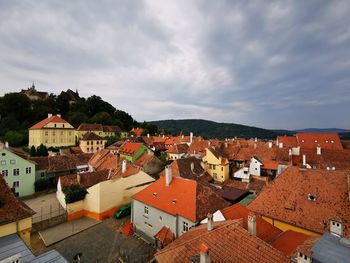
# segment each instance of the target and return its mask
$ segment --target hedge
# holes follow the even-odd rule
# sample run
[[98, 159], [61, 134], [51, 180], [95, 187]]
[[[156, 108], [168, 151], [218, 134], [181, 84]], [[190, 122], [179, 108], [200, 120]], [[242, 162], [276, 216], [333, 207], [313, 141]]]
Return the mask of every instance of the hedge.
[[65, 195], [65, 200], [67, 204], [82, 200], [84, 199], [86, 194], [88, 193], [86, 189], [80, 185], [73, 185], [64, 187], [63, 188], [62, 190]]

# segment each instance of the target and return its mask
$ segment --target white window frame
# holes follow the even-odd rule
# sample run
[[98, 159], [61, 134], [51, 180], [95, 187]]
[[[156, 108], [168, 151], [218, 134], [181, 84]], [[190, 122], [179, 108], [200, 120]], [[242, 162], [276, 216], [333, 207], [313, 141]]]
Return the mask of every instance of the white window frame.
[[148, 216], [149, 214], [149, 207], [148, 206], [144, 206], [144, 214]]
[[13, 184], [13, 188], [18, 188], [19, 186], [19, 181], [14, 181]]
[[16, 164], [16, 160], [15, 159], [11, 159], [10, 162], [10, 164], [15, 165]]
[[1, 165], [6, 165], [6, 160], [1, 160]]
[[31, 167], [26, 167], [26, 174], [30, 174], [32, 171], [31, 172]]
[[183, 221], [183, 231], [184, 233], [188, 231], [190, 228], [189, 223], [185, 221]]
[[2, 170], [2, 175], [5, 177], [9, 176], [8, 175], [8, 170]]
[[20, 171], [19, 168], [14, 168], [13, 171], [13, 175], [15, 176], [19, 176]]

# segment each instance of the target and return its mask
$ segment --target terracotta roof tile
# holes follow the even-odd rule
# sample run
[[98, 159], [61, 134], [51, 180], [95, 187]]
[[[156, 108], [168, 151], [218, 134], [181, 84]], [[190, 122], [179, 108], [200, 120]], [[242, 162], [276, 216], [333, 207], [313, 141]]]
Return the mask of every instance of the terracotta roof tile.
[[104, 139], [93, 132], [89, 132], [85, 133], [82, 137], [81, 140], [91, 141], [92, 140], [106, 140]]
[[2, 225], [17, 221], [26, 218], [31, 217], [35, 212], [31, 209], [23, 202], [15, 196], [9, 187], [1, 174], [0, 175], [0, 225]]
[[121, 132], [121, 130], [119, 126], [113, 125], [103, 125], [103, 132]]
[[[273, 182], [268, 184], [256, 199], [249, 204], [248, 208], [260, 214], [321, 234], [329, 230], [329, 220], [333, 217], [338, 216], [344, 220], [344, 229], [345, 235], [350, 235], [350, 219], [349, 186], [346, 172], [309, 169], [300, 169], [296, 167], [289, 167], [282, 172]], [[310, 195], [316, 197], [313, 201], [310, 196]]]
[[[276, 239], [282, 232], [281, 230], [269, 223], [263, 219], [258, 215], [256, 217], [256, 225], [257, 237], [258, 237], [266, 242], [270, 242]], [[252, 212], [247, 207], [240, 205], [242, 204], [236, 203], [238, 204], [233, 205], [222, 210], [221, 211], [226, 220], [230, 220], [241, 219], [243, 220], [243, 228], [247, 230], [248, 228], [248, 214]]]
[[103, 127], [102, 124], [98, 124], [94, 123], [95, 124], [89, 123], [84, 123], [80, 124], [78, 128], [75, 130], [80, 131], [103, 131]]
[[128, 142], [128, 141], [124, 143], [119, 150], [119, 153], [128, 155], [132, 155], [138, 151], [141, 146], [142, 148], [143, 144], [143, 143], [132, 142]]
[[56, 115], [51, 116], [37, 123], [28, 129], [41, 129], [48, 124], [52, 122], [57, 123], [65, 123], [69, 124], [69, 123], [60, 117]]
[[167, 151], [166, 151], [167, 153], [176, 154], [187, 153], [188, 147], [188, 145], [186, 144], [176, 144], [174, 145], [169, 147]]
[[175, 236], [174, 234], [169, 227], [165, 226], [164, 225], [161, 229], [154, 237], [159, 241], [165, 246], [169, 244], [174, 240], [175, 240]]
[[283, 143], [283, 147], [287, 147], [291, 148], [292, 147], [296, 147], [298, 146], [298, 142], [296, 137], [294, 136], [289, 136], [285, 135], [283, 136], [278, 136], [277, 139], [278, 143]]
[[[88, 188], [99, 183], [107, 180], [110, 179], [110, 171], [108, 170], [101, 170], [103, 171], [98, 171], [90, 172], [80, 173], [80, 185], [85, 186], [83, 187]], [[70, 186], [71, 185], [75, 185], [79, 184], [78, 181], [78, 175], [76, 174], [69, 174], [71, 175], [62, 176], [61, 175], [59, 179], [62, 187]]]
[[342, 150], [343, 148], [340, 138], [338, 134], [319, 134], [299, 133], [296, 135], [298, 142], [299, 146], [302, 148], [316, 148], [318, 145], [325, 149]]
[[309, 236], [302, 233], [296, 232], [291, 230], [287, 230], [287, 231], [282, 233], [278, 238], [271, 243], [272, 246], [282, 252], [286, 255], [290, 257], [294, 255], [298, 246], [304, 243], [304, 241], [308, 239], [310, 237]]
[[199, 260], [199, 247], [203, 244], [208, 248], [211, 262], [224, 262], [251, 263], [255, 262], [264, 263], [291, 262], [288, 258], [279, 251], [275, 249], [260, 239], [249, 234], [245, 229], [241, 228], [238, 221], [227, 221], [219, 224], [214, 223], [214, 229], [211, 231], [207, 231], [207, 226], [205, 225], [194, 228], [184, 234], [166, 247], [155, 254], [156, 260], [161, 263], [166, 262], [193, 262], [193, 259]]

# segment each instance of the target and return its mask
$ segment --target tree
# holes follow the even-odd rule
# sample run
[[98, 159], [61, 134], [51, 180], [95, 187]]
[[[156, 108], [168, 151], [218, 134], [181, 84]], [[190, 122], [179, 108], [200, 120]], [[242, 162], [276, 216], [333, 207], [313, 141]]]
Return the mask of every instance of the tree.
[[113, 121], [113, 120], [110, 114], [106, 112], [98, 112], [91, 118], [91, 122], [96, 123], [107, 125], [110, 124], [108, 125], [114, 124]]
[[35, 146], [33, 145], [32, 145], [29, 151], [30, 156], [33, 157], [37, 155]]
[[4, 137], [5, 141], [6, 141], [12, 146], [16, 147], [21, 146], [24, 138], [23, 134], [19, 132], [15, 131], [7, 131]]
[[37, 146], [36, 155], [39, 156], [48, 156], [48, 151], [46, 146], [42, 144], [38, 147]]

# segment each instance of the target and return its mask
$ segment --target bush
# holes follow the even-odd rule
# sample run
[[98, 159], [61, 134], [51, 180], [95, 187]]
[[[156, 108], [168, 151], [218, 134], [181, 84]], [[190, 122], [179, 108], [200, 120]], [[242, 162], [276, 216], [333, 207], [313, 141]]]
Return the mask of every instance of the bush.
[[17, 147], [22, 145], [24, 138], [23, 134], [19, 132], [15, 131], [9, 131], [5, 133], [4, 140], [8, 142], [10, 146], [12, 146]]
[[35, 192], [46, 190], [49, 188], [49, 180], [46, 178], [42, 178], [44, 179], [38, 179], [34, 184], [35, 188]]
[[73, 185], [64, 187], [63, 188], [62, 190], [65, 195], [65, 200], [67, 204], [82, 200], [84, 199], [86, 194], [88, 193], [86, 189], [83, 187], [79, 185]]

